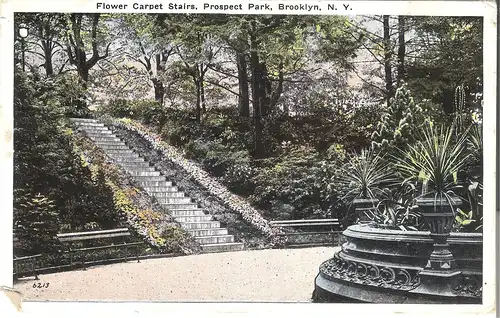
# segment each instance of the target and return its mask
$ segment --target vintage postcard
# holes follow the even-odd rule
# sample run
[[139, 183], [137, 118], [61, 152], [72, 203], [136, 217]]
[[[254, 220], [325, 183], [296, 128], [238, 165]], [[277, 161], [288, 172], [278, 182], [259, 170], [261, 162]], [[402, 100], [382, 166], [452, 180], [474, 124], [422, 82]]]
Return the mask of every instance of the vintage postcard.
[[0, 282], [9, 312], [20, 314], [85, 312], [117, 315], [134, 312], [153, 315], [197, 313], [216, 314], [336, 315], [367, 314], [496, 314], [496, 129], [497, 9], [494, 1], [183, 1], [5, 1], [1, 2], [1, 151], [2, 253]]

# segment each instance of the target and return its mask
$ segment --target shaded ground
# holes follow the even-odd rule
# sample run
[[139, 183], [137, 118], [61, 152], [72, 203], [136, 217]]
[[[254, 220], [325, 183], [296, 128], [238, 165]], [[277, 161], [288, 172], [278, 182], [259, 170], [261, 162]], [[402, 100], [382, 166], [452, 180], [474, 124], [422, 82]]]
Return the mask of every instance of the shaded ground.
[[[333, 256], [336, 247], [315, 247], [317, 248], [260, 250], [195, 255], [171, 258], [144, 260], [139, 263], [132, 262], [92, 267], [85, 271], [81, 270], [44, 275], [40, 276], [40, 280], [26, 279], [18, 282], [13, 286], [24, 295], [24, 300], [95, 300], [130, 301], [134, 300], [147, 301], [254, 301], [279, 302], [283, 301], [302, 302], [309, 302], [314, 288], [314, 279], [322, 262]], [[43, 284], [50, 283], [48, 288], [33, 288], [33, 282]]]

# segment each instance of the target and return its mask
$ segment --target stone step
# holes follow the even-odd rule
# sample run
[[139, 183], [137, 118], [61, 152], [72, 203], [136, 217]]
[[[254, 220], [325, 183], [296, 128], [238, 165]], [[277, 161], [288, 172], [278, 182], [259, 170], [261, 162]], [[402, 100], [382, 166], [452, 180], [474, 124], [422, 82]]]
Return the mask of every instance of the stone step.
[[86, 133], [92, 138], [105, 138], [109, 139], [114, 138], [118, 139], [115, 141], [122, 141], [118, 137], [111, 132], [112, 131], [107, 130], [108, 133], [104, 132], [106, 131], [104, 130], [97, 132], [93, 132], [85, 130]]
[[196, 237], [200, 237], [218, 235], [225, 235], [229, 234], [227, 228], [209, 228], [207, 229], [187, 229], [187, 230], [192, 236]]
[[130, 149], [127, 145], [123, 144], [117, 144], [119, 145], [111, 144], [103, 144], [99, 146], [106, 151], [111, 150], [126, 149]]
[[116, 137], [110, 130], [104, 129], [95, 130], [91, 129], [84, 129], [83, 131], [87, 133], [90, 136], [110, 135], [112, 135], [115, 137]]
[[120, 165], [125, 168], [133, 169], [135, 168], [140, 169], [144, 167], [153, 167], [149, 165], [149, 162], [145, 161], [142, 163], [124, 163]]
[[[155, 172], [155, 168], [148, 165], [144, 165], [140, 166], [139, 165], [133, 166], [126, 166], [122, 165], [123, 168], [128, 172], [133, 175], [132, 173], [147, 172]], [[159, 175], [159, 172], [158, 173]]]
[[243, 250], [243, 243], [219, 243], [215, 244], [202, 244], [201, 247], [203, 252], [222, 252], [239, 251]]
[[106, 151], [107, 154], [114, 158], [139, 158], [139, 155], [137, 153], [119, 154], [114, 153], [110, 153]]
[[190, 204], [182, 203], [168, 203], [164, 204], [161, 204], [163, 207], [169, 210], [186, 209], [194, 209], [198, 208], [197, 204], [195, 203], [188, 203]]
[[95, 144], [99, 146], [99, 147], [104, 146], [110, 146], [127, 145], [122, 141], [95, 141]]
[[211, 221], [212, 219], [211, 215], [200, 215], [196, 216], [175, 216], [176, 221], [177, 221], [181, 223], [192, 222], [198, 222]]
[[182, 192], [151, 192], [154, 197], [159, 198], [169, 197], [170, 198], [177, 198], [184, 197], [185, 194]]
[[[160, 172], [154, 170], [154, 168], [150, 167], [151, 170], [143, 170], [141, 169], [140, 171], [136, 169], [132, 170], [130, 169], [126, 169], [129, 174], [135, 177], [144, 177], [149, 176], [153, 177], [160, 176]], [[147, 169], [149, 168], [144, 168]]]
[[101, 123], [80, 123], [78, 124], [77, 124], [80, 128], [88, 130], [102, 130], [102, 129], [112, 131], [108, 127]]
[[124, 154], [122, 155], [132, 154], [136, 154], [133, 150], [129, 149], [105, 149], [106, 153], [111, 154], [117, 155]]
[[139, 182], [152, 181], [166, 181], [165, 177], [160, 175], [158, 176], [134, 176], [134, 179]]
[[97, 119], [91, 118], [83, 118], [73, 117], [75, 118], [70, 118], [71, 121], [76, 122], [97, 122]]
[[74, 122], [75, 126], [80, 127], [85, 127], [83, 128], [90, 127], [105, 127], [104, 124], [95, 122]]
[[108, 133], [103, 132], [105, 131], [99, 133], [93, 132], [85, 131], [86, 136], [87, 136], [92, 139], [97, 138], [117, 138], [115, 135], [110, 132]]
[[137, 157], [117, 157], [111, 156], [116, 162], [120, 163], [124, 162], [131, 163], [141, 163], [145, 162], [143, 158]]
[[188, 229], [194, 230], [201, 229], [210, 229], [219, 228], [220, 226], [220, 222], [218, 221], [204, 221], [200, 222], [187, 222], [181, 223], [181, 227]]
[[231, 243], [234, 243], [234, 236], [232, 235], [214, 235], [212, 236], [205, 236], [195, 237], [195, 241], [199, 243], [204, 245], [209, 244]]
[[150, 192], [176, 192], [177, 188], [173, 187], [172, 182], [164, 180], [162, 181], [137, 181], [137, 183], [146, 189]]
[[171, 214], [173, 217], [180, 216], [199, 216], [206, 215], [203, 211], [202, 209], [191, 209], [187, 210], [173, 210], [172, 209]]
[[89, 136], [91, 140], [98, 142], [103, 141], [108, 142], [112, 141], [121, 142], [121, 139], [117, 138], [118, 137], [108, 136], [98, 136], [100, 137]]
[[109, 131], [111, 132], [106, 126], [90, 125], [78, 125], [77, 131], [94, 132]]
[[185, 204], [192, 203], [191, 198], [187, 197], [157, 197], [155, 196], [158, 202], [162, 204], [171, 204], [169, 203], [176, 204], [181, 204], [181, 203]]
[[146, 186], [142, 184], [147, 183], [149, 184], [151, 182], [138, 182], [138, 184], [142, 186], [146, 191], [150, 193], [165, 192], [177, 192], [178, 188], [174, 186], [168, 185], [156, 185], [164, 183], [168, 184], [172, 184], [171, 183], [167, 181], [162, 181], [164, 182], [153, 182], [155, 183]]

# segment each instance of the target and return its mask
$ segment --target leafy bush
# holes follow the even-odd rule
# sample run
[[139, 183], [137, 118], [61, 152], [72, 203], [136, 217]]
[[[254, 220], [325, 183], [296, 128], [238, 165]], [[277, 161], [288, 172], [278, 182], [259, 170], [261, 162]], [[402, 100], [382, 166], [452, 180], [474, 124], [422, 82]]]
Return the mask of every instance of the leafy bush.
[[466, 135], [459, 136], [457, 140], [454, 137], [454, 127], [446, 127], [443, 125], [434, 125], [428, 122], [421, 130], [414, 132], [418, 137], [415, 144], [406, 146], [407, 148], [398, 150], [399, 155], [395, 157], [395, 166], [401, 175], [405, 180], [412, 181], [421, 187], [423, 195], [433, 195], [437, 197], [444, 197], [449, 198], [450, 194], [459, 186], [458, 177], [465, 167], [471, 154], [465, 151]]
[[388, 193], [388, 187], [396, 183], [394, 172], [388, 163], [387, 159], [382, 155], [372, 150], [363, 149], [360, 154], [352, 153], [348, 156], [348, 161], [337, 170], [332, 181], [341, 188], [336, 190], [342, 194], [341, 200], [345, 201], [349, 206], [357, 198], [366, 198], [379, 199]]
[[381, 116], [372, 135], [372, 146], [376, 148], [387, 147], [397, 145], [401, 145], [412, 141], [412, 132], [416, 129], [418, 125], [424, 123], [424, 113], [421, 107], [415, 103], [406, 83], [396, 90], [395, 96], [391, 100], [388, 108]]
[[245, 151], [232, 151], [217, 141], [205, 142], [199, 139], [190, 142], [186, 145], [185, 150], [186, 156], [191, 159], [194, 159], [202, 163], [206, 170], [216, 177], [221, 177], [223, 183], [236, 193], [245, 195], [251, 192], [254, 188], [251, 180], [255, 172], [252, 167], [249, 153]]
[[270, 216], [274, 218], [292, 219], [326, 217], [331, 205], [326, 188], [332, 172], [331, 166], [333, 162], [322, 161], [320, 155], [313, 149], [309, 147], [293, 147], [287, 153], [274, 160], [268, 160], [258, 172], [253, 181], [256, 187], [254, 194], [248, 198], [256, 205], [271, 211]]
[[100, 107], [99, 112], [106, 114], [108, 114], [114, 117], [129, 117], [133, 115], [132, 105], [131, 104], [128, 100], [124, 99], [113, 99], [107, 102], [107, 104]]
[[56, 235], [59, 231], [59, 223], [58, 214], [54, 202], [41, 194], [34, 195], [17, 193], [15, 198], [17, 202], [14, 214], [14, 227], [16, 235], [22, 245], [24, 252], [29, 254], [53, 252], [57, 249]]
[[132, 112], [131, 117], [142, 121], [147, 124], [161, 125], [164, 116], [163, 112], [163, 108], [161, 104], [156, 101], [152, 100], [138, 100], [131, 102], [131, 110]]

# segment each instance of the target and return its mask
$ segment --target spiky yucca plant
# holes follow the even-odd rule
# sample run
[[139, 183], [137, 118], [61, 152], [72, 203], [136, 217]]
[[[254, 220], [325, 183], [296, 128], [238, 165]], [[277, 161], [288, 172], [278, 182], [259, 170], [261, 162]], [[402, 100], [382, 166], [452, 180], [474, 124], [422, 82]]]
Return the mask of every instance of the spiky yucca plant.
[[422, 196], [429, 196], [433, 195], [436, 201], [446, 200], [451, 204], [451, 196], [456, 194], [455, 190], [459, 187], [457, 178], [459, 173], [463, 171], [471, 154], [466, 152], [467, 133], [456, 136], [454, 132], [454, 126], [446, 127], [443, 125], [435, 125], [428, 121], [421, 131], [416, 132], [417, 138], [414, 144], [408, 145], [407, 149], [398, 149], [398, 155], [394, 156], [396, 168], [406, 180], [404, 181], [420, 182], [423, 187], [423, 191]]
[[393, 184], [397, 181], [393, 170], [390, 166], [388, 160], [381, 155], [376, 153], [372, 150], [363, 149], [360, 154], [353, 153], [349, 155], [348, 162], [339, 168], [334, 178], [337, 184], [344, 190], [344, 195], [340, 198], [351, 206], [353, 202], [356, 198], [376, 199], [384, 195], [386, 187]]

